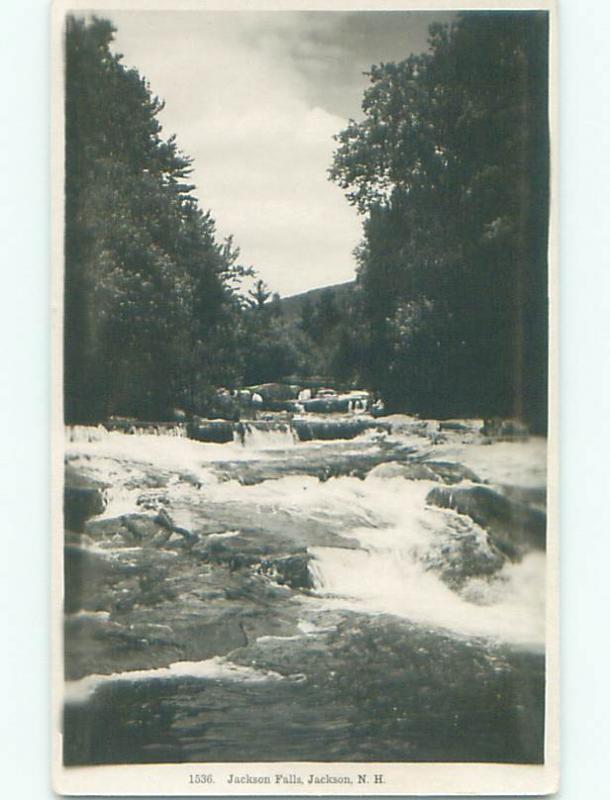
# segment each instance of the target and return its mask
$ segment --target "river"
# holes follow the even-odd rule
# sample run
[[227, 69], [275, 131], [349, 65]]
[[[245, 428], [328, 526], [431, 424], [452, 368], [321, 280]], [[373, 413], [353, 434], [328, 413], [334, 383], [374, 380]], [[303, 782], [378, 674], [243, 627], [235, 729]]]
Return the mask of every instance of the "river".
[[[378, 425], [371, 418], [354, 439], [301, 438], [292, 424], [244, 425], [234, 441], [218, 444], [187, 439], [180, 425], [162, 434], [110, 432], [102, 428], [70, 428], [66, 434], [65, 660], [64, 759], [66, 765], [127, 763], [281, 761], [448, 761], [541, 763], [544, 757], [546, 440], [535, 437], [512, 441], [489, 441], [480, 434], [477, 420], [446, 425], [397, 415]], [[82, 510], [83, 495], [104, 498], [93, 514]], [[319, 418], [313, 435], [327, 424], [340, 436], [342, 420]]]

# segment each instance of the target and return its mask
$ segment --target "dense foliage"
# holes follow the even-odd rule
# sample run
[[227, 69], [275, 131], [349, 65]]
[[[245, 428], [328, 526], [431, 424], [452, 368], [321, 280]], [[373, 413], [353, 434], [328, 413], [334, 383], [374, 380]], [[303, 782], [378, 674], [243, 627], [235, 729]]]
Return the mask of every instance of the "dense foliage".
[[363, 102], [364, 120], [351, 122], [337, 137], [339, 144], [330, 173], [365, 219], [364, 238], [357, 252], [359, 272], [354, 314], [365, 339], [353, 368], [371, 386], [381, 391], [389, 408], [404, 408], [432, 416], [468, 414], [522, 417], [540, 431], [546, 425], [547, 343], [547, 253], [549, 169], [547, 53], [547, 13], [467, 13], [450, 26], [430, 27], [430, 53], [372, 67]]
[[241, 266], [232, 240], [218, 241], [212, 216], [201, 208], [188, 181], [192, 161], [179, 150], [174, 137], [164, 138], [158, 117], [163, 105], [136, 70], [126, 68], [111, 48], [114, 30], [108, 20], [68, 18], [66, 31], [65, 158], [65, 416], [69, 422], [97, 421], [114, 414], [163, 419], [176, 407], [203, 414], [213, 403], [215, 387], [256, 384], [289, 376], [324, 375], [344, 384], [363, 383], [383, 396], [387, 407], [431, 415], [519, 416], [541, 431], [546, 424], [548, 187], [547, 14], [537, 12], [467, 12], [452, 25], [430, 28], [430, 53], [372, 67], [363, 101], [364, 118], [341, 131], [330, 174], [364, 218], [364, 237], [356, 252], [358, 278], [355, 289], [342, 297], [329, 290], [304, 299], [297, 318], [284, 316], [282, 302], [259, 280], [246, 292], [241, 281], [254, 272]]
[[114, 413], [162, 419], [175, 404], [193, 409], [203, 404], [213, 385], [238, 379], [243, 360], [243, 344], [240, 340], [243, 299], [236, 293], [240, 279], [247, 271], [237, 264], [238, 254], [231, 241], [217, 242], [212, 216], [202, 211], [187, 181], [192, 161], [180, 152], [173, 137], [163, 139], [158, 117], [162, 104], [135, 69], [127, 69], [110, 47], [114, 30], [108, 21], [97, 19], [89, 22], [69, 16], [66, 29], [65, 170], [65, 412], [67, 421], [96, 421]]

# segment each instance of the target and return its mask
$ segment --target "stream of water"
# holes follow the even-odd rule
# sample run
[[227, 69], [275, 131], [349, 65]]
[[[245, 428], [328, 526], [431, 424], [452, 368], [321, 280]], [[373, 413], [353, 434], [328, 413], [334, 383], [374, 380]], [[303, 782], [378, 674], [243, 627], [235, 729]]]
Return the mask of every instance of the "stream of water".
[[544, 513], [546, 444], [542, 439], [488, 443], [471, 423], [439, 437], [436, 424], [403, 418], [380, 430], [372, 425], [354, 438], [301, 441], [291, 425], [246, 426], [225, 445], [187, 439], [179, 428], [160, 435], [109, 432], [102, 428], [77, 428], [66, 431], [67, 485], [76, 479], [103, 492], [106, 507], [66, 534], [64, 763], [68, 764], [210, 761], [479, 761], [541, 763], [544, 741], [545, 552], [531, 533]]

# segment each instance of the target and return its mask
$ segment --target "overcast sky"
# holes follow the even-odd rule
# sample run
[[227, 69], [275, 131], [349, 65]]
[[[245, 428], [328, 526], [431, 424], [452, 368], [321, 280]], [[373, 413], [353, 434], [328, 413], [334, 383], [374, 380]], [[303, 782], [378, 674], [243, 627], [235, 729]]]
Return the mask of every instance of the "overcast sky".
[[434, 20], [447, 21], [454, 15], [441, 12], [353, 12], [105, 11], [98, 14], [110, 18], [117, 26], [116, 50], [124, 54], [124, 64], [135, 67], [149, 80], [152, 91], [167, 102], [160, 117], [166, 137], [175, 132], [180, 148], [194, 158], [193, 182], [203, 209], [211, 209], [221, 236], [233, 234], [242, 254], [242, 264], [253, 265], [271, 288], [285, 296], [312, 288], [348, 280], [354, 276], [353, 250], [360, 237], [361, 221], [339, 188], [326, 179], [335, 144], [331, 136], [345, 127], [349, 117], [360, 118], [360, 102], [367, 80], [362, 74], [371, 64], [405, 58], [409, 53], [427, 50], [427, 26]]

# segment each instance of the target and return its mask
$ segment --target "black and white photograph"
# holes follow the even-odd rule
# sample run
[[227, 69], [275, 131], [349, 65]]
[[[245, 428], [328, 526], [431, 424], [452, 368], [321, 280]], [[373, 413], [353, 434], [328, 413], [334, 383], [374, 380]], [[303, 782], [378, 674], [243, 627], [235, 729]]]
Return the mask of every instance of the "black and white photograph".
[[55, 384], [54, 449], [55, 783], [66, 794], [361, 795], [549, 793], [557, 781], [557, 572], [554, 193], [553, 4], [390, 3], [382, 8], [345, 3], [107, 4], [55, 4]]

